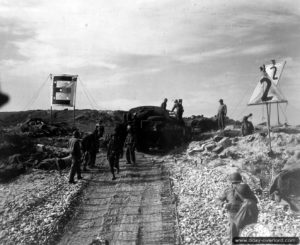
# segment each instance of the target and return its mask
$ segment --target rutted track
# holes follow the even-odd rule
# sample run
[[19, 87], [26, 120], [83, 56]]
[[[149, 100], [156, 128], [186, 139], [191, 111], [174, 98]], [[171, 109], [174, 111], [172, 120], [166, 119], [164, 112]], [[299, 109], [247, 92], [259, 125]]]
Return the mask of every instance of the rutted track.
[[107, 240], [111, 244], [176, 244], [175, 217], [175, 212], [169, 179], [161, 163], [153, 161], [149, 155], [137, 154], [137, 166], [126, 165], [123, 159], [120, 163], [121, 171], [116, 181], [111, 181], [111, 175], [108, 170], [108, 166], [95, 173], [83, 195], [83, 200], [74, 219], [70, 221], [64, 234], [63, 234], [59, 244], [89, 244], [94, 239], [99, 236]]

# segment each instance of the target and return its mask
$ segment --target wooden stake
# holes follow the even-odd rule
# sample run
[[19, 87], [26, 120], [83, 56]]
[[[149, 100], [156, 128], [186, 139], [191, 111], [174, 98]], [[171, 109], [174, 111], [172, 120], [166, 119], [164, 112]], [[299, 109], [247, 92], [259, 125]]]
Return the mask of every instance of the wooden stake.
[[280, 124], [279, 113], [279, 104], [277, 101], [277, 117], [278, 123], [277, 121], [279, 127]]
[[271, 154], [272, 151], [271, 144], [270, 129], [270, 111], [268, 105], [268, 103], [266, 103], [267, 110], [267, 114], [268, 120], [267, 119], [268, 126], [267, 124], [268, 130], [269, 144], [269, 149]]
[[75, 105], [74, 103], [73, 112], [73, 126], [75, 129]]
[[50, 108], [50, 122], [52, 125], [52, 119], [53, 121], [52, 116], [52, 105]]

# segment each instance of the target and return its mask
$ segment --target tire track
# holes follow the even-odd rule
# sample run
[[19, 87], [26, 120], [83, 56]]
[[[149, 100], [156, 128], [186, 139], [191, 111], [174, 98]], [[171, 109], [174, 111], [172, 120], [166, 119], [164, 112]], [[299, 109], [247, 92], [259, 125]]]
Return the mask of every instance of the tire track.
[[116, 181], [111, 181], [111, 175], [108, 170], [108, 166], [106, 166], [105, 171], [95, 173], [83, 196], [83, 201], [78, 209], [78, 214], [68, 225], [66, 231], [62, 236], [59, 244], [89, 244], [98, 237], [104, 238], [111, 244], [121, 245], [151, 244], [176, 244], [176, 239], [175, 228], [176, 222], [175, 207], [172, 201], [172, 194], [169, 179], [167, 174], [163, 168], [162, 163], [152, 161], [150, 156], [141, 154], [137, 154], [137, 166], [126, 165], [124, 161], [120, 161], [121, 171]]

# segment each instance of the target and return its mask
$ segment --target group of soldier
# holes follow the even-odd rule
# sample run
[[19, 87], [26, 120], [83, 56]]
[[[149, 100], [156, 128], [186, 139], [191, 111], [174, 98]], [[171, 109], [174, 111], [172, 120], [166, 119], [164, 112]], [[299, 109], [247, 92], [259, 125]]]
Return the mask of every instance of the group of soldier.
[[[217, 199], [218, 202], [224, 204], [223, 206], [228, 212], [230, 223], [230, 234], [231, 240], [239, 235], [242, 229], [249, 224], [256, 223], [258, 217], [257, 198], [251, 190], [249, 186], [242, 181], [242, 176], [237, 172], [230, 175], [231, 187], [225, 190], [222, 196]], [[99, 139], [104, 135], [104, 127], [97, 123], [95, 130], [80, 140], [80, 134], [78, 130], [73, 131], [73, 136], [69, 141], [69, 148], [72, 158], [72, 163], [69, 178], [69, 183], [75, 183], [74, 178], [77, 173], [77, 179], [82, 179], [81, 172], [81, 162], [84, 161], [83, 170], [87, 172], [87, 167], [91, 168], [95, 167], [96, 155], [99, 149]], [[124, 146], [126, 149], [126, 164], [136, 164], [135, 151], [136, 143], [134, 131], [135, 132], [134, 120], [130, 123], [117, 125], [109, 138], [107, 148], [107, 158], [112, 176], [112, 180], [116, 179], [115, 170], [118, 174], [120, 172], [119, 161], [124, 155]], [[227, 108], [222, 99], [219, 99], [220, 104], [217, 117], [219, 126], [219, 129], [223, 130], [225, 126], [225, 119], [227, 112]], [[182, 114], [183, 112], [182, 99], [175, 101], [174, 105], [171, 111], [175, 110], [175, 114], [177, 118], [182, 120]], [[165, 111], [167, 106], [167, 99], [165, 99], [161, 106]], [[244, 118], [243, 124], [250, 123], [246, 120], [253, 114], [250, 114]]]
[[[225, 121], [227, 113], [227, 106], [224, 104], [223, 99], [220, 99], [219, 101], [220, 105], [219, 106], [217, 115], [218, 125], [219, 130], [224, 130], [225, 126]], [[182, 118], [184, 110], [182, 102], [183, 102], [182, 99], [175, 99], [174, 104], [170, 112], [174, 113], [176, 118], [181, 121], [183, 120]], [[166, 111], [168, 111], [167, 108], [167, 104], [168, 100], [169, 99], [165, 98], [161, 105], [161, 108]]]
[[[69, 141], [69, 151], [71, 156], [72, 162], [70, 171], [69, 176], [69, 183], [76, 183], [74, 179], [76, 173], [78, 180], [82, 179], [81, 172], [81, 164], [83, 161], [83, 171], [88, 171], [88, 167], [93, 168], [95, 167], [96, 159], [97, 152], [99, 151], [99, 139], [103, 136], [104, 132], [104, 125], [96, 124], [95, 130], [91, 133], [80, 139], [80, 132], [76, 129], [73, 133], [72, 137]], [[112, 175], [112, 180], [116, 180], [115, 171], [116, 168], [118, 174], [120, 172], [119, 159], [123, 157], [123, 147], [126, 146], [126, 156], [127, 164], [136, 164], [135, 153], [135, 139], [131, 125], [127, 125], [124, 135], [123, 125], [117, 125], [112, 133], [109, 137], [107, 147], [107, 157]]]
[[123, 146], [127, 147], [126, 148], [126, 164], [136, 164], [135, 153], [135, 137], [133, 133], [133, 130], [131, 125], [127, 125], [127, 134], [125, 139], [125, 143], [122, 137], [122, 128], [121, 130], [122, 125], [120, 125], [116, 127], [114, 132], [111, 136], [108, 144], [107, 153], [107, 158], [109, 162], [110, 168], [110, 170], [112, 174], [112, 180], [116, 180], [115, 173], [115, 169], [117, 169], [117, 173], [121, 172], [120, 171], [119, 164], [119, 159], [123, 157], [124, 153], [123, 150]]
[[[227, 106], [224, 104], [223, 99], [220, 99], [219, 101], [220, 105], [219, 106], [217, 115], [218, 125], [219, 130], [223, 131], [226, 125]], [[241, 132], [243, 136], [245, 136], [253, 133], [254, 132], [254, 128], [252, 122], [248, 121], [249, 118], [252, 117], [252, 113], [251, 113], [248, 115], [243, 117], [242, 124]]]
[[[179, 120], [182, 121], [182, 118], [184, 110], [182, 102], [183, 102], [182, 99], [176, 99], [174, 102], [173, 108], [172, 108], [171, 112], [174, 112], [175, 113], [175, 117]], [[167, 103], [168, 99], [166, 98], [165, 98], [161, 105], [161, 108], [165, 110], [166, 112], [167, 110]]]

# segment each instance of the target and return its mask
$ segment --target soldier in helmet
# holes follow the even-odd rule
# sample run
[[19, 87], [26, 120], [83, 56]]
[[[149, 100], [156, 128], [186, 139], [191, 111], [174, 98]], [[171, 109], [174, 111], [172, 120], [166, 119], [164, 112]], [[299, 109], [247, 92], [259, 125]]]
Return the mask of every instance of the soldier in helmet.
[[[231, 242], [233, 238], [238, 236], [238, 231], [233, 221], [236, 215], [240, 209], [243, 201], [238, 194], [236, 190], [242, 183], [242, 177], [240, 173], [236, 172], [233, 172], [229, 177], [229, 179], [231, 183], [231, 187], [225, 190], [223, 194], [218, 198], [218, 201], [224, 205], [226, 210], [228, 211], [228, 214], [230, 222], [230, 234]], [[250, 198], [257, 201], [257, 200], [253, 192], [250, 189], [249, 196]]]
[[125, 140], [126, 154], [126, 158], [127, 162], [125, 163], [129, 164], [133, 163], [134, 164], [136, 163], [135, 154], [135, 146], [136, 148], [135, 138], [132, 131], [132, 128], [129, 124], [127, 127], [127, 135]]
[[74, 177], [77, 172], [77, 180], [82, 179], [81, 174], [80, 163], [81, 165], [81, 155], [82, 157], [81, 151], [81, 147], [79, 139], [80, 135], [79, 131], [77, 130], [76, 129], [73, 133], [73, 137], [69, 140], [69, 151], [72, 159], [72, 163], [69, 176], [69, 183], [75, 183], [74, 178]]

